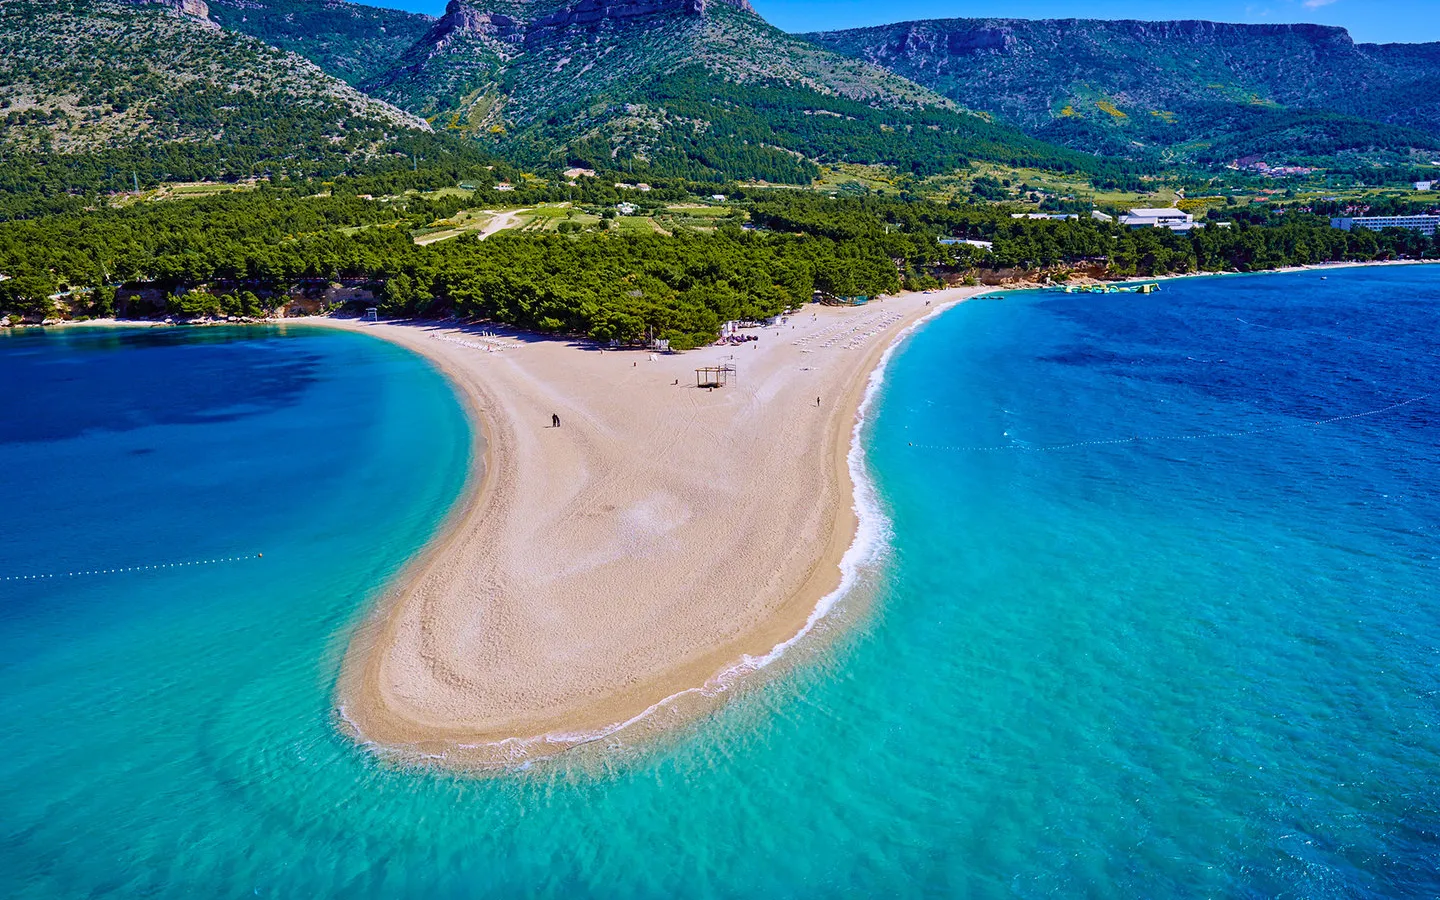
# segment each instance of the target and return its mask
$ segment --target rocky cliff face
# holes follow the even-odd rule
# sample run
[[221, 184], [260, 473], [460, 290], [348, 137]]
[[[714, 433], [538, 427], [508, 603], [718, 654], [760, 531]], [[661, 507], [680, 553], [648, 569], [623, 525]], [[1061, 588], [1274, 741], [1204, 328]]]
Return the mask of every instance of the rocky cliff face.
[[509, 41], [517, 41], [523, 39], [527, 23], [522, 18], [497, 12], [491, 12], [454, 0], [450, 0], [444, 15], [435, 25], [424, 41], [435, 44], [444, 43], [456, 34], [475, 35]]
[[[581, 0], [579, 2], [541, 17], [534, 22], [532, 27], [537, 29], [595, 25], [607, 20], [620, 20], [653, 15], [670, 14], [702, 15], [706, 12], [707, 0]], [[748, 0], [733, 2], [721, 1], [728, 5], [749, 10]]]
[[527, 35], [541, 36], [545, 30], [594, 26], [654, 15], [704, 15], [710, 5], [722, 5], [753, 13], [749, 0], [582, 0], [561, 5], [543, 0], [503, 0], [488, 3], [450, 0], [445, 14], [432, 31], [432, 39], [441, 40], [457, 32], [469, 33], [507, 41], [524, 41]]
[[214, 27], [220, 27], [210, 20], [210, 11], [207, 3], [202, 0], [133, 0], [134, 5], [160, 6], [171, 10], [177, 13], [206, 23]]
[[1258, 41], [1311, 45], [1316, 53], [1352, 52], [1356, 46], [1344, 28], [1314, 25], [1238, 25], [1201, 21], [1172, 21], [1168, 22], [1064, 20], [1045, 21], [992, 19], [924, 21], [849, 32], [822, 33], [813, 37], [822, 42], [844, 40], [845, 36], [868, 32], [877, 37], [890, 29], [896, 40], [889, 48], [877, 44], [875, 52], [903, 56], [947, 57], [991, 53], [1007, 54], [1044, 47], [1064, 55], [1067, 44], [1090, 41], [1098, 30], [1119, 41], [1142, 45], [1179, 48], [1243, 46]]

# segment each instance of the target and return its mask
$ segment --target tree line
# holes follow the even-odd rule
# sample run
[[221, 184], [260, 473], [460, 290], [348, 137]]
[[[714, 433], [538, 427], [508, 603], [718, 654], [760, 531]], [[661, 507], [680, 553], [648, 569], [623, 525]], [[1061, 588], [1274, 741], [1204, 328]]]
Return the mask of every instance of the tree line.
[[[473, 192], [379, 194], [421, 176], [415, 171], [337, 178], [320, 193], [314, 181], [279, 182], [210, 198], [76, 211], [0, 225], [0, 312], [37, 317], [55, 313], [54, 295], [66, 292], [71, 314], [259, 315], [286, 302], [295, 286], [343, 281], [370, 287], [385, 313], [404, 316], [455, 315], [486, 319], [542, 332], [630, 342], [648, 336], [667, 338], [679, 349], [709, 342], [728, 318], [765, 318], [810, 301], [816, 295], [872, 295], [923, 288], [1001, 268], [1053, 273], [1084, 265], [1118, 277], [1229, 270], [1250, 271], [1307, 263], [1440, 257], [1438, 240], [1413, 232], [1338, 231], [1324, 217], [1292, 210], [1181, 234], [1162, 229], [1133, 230], [1089, 219], [1046, 221], [1012, 218], [1008, 207], [870, 196], [833, 198], [812, 192], [734, 189], [754, 231], [729, 218], [711, 232], [677, 227], [672, 235], [625, 235], [587, 229], [578, 233], [502, 233], [482, 242], [466, 237], [418, 247], [411, 232], [465, 208], [495, 204], [493, 183], [479, 184]], [[618, 189], [606, 177], [523, 187], [513, 193], [604, 205], [635, 192]], [[654, 192], [690, 196], [677, 181], [656, 186]], [[941, 242], [948, 237], [990, 242], [991, 249]], [[482, 169], [492, 182], [498, 170]]]

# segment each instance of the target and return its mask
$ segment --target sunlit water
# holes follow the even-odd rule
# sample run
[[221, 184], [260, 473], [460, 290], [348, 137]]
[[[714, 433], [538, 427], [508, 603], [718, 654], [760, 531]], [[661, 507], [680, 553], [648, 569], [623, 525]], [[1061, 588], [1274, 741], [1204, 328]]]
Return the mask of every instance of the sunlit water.
[[840, 893], [951, 897], [1434, 896], [1440, 893], [1440, 450], [1440, 349], [1435, 338], [1440, 271], [1426, 267], [1175, 281], [1156, 296], [1023, 295], [965, 304], [931, 322], [895, 355], [864, 440], [894, 536], [867, 589], [772, 678], [657, 745], [599, 748], [508, 776], [470, 778], [398, 768], [352, 746], [334, 731], [330, 695], [346, 635], [375, 589], [434, 531], [461, 484], [468, 442], [458, 403], [425, 363], [367, 337], [300, 330], [13, 336], [0, 340], [1, 578], [222, 558], [212, 565], [0, 583], [0, 894], [7, 896], [816, 896]]

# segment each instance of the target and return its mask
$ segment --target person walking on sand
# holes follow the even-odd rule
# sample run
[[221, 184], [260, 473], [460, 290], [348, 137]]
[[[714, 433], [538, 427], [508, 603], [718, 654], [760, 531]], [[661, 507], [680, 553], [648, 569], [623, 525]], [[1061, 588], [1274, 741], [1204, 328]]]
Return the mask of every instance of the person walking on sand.
[[816, 401], [817, 408], [821, 405], [821, 399], [818, 395]]
[[560, 417], [556, 414], [552, 413], [552, 427], [557, 428], [557, 429], [561, 427]]

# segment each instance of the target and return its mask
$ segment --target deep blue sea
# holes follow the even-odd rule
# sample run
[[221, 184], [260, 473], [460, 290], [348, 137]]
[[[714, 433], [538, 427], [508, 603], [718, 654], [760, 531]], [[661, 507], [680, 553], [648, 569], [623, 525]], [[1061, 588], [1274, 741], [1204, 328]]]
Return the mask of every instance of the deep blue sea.
[[332, 728], [330, 691], [349, 629], [382, 584], [435, 530], [462, 483], [469, 438], [458, 402], [425, 362], [366, 336], [297, 329], [0, 334], [0, 580], [0, 656], [0, 896], [13, 897], [674, 897], [1440, 897], [1440, 389], [1440, 266], [1177, 280], [1154, 296], [1029, 293], [963, 304], [925, 325], [895, 354], [864, 434], [869, 466], [891, 525], [888, 550], [857, 592], [784, 669], [658, 745], [605, 747], [526, 771], [476, 779], [400, 768], [352, 747]]

